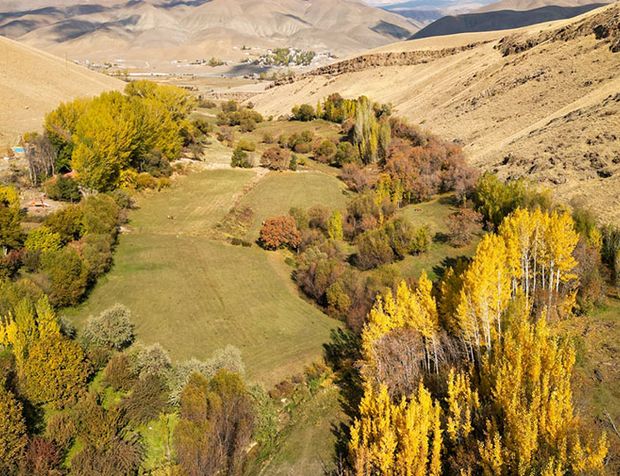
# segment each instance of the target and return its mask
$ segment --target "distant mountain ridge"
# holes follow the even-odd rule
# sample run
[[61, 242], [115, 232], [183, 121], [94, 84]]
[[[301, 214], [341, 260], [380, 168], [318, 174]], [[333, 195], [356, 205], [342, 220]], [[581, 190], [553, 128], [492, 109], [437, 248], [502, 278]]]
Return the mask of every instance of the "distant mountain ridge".
[[[481, 12], [442, 17], [414, 34], [410, 39], [416, 39], [465, 33], [504, 30], [518, 28], [545, 22], [572, 18], [605, 5], [605, 2], [600, 2], [571, 7], [550, 5], [528, 10], [487, 10], [493, 6], [486, 7]], [[501, 2], [502, 4], [515, 3], [517, 2]]]
[[13, 9], [0, 14], [0, 34], [58, 54], [68, 54], [71, 58], [94, 59], [108, 59], [117, 55], [173, 59], [218, 56], [228, 60], [230, 56], [242, 57], [241, 47], [258, 48], [293, 47], [310, 50], [334, 52], [339, 55], [346, 55], [406, 38], [419, 29], [419, 25], [398, 15], [365, 5], [356, 0], [198, 0], [106, 0], [94, 1], [80, 0], [78, 4], [64, 0], [26, 0]]

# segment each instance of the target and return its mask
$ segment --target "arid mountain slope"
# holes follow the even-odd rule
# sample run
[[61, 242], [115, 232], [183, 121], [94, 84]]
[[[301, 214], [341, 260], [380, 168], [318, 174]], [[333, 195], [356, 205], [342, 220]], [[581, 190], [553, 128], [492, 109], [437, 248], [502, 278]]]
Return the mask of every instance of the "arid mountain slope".
[[485, 12], [505, 10], [520, 11], [532, 10], [549, 6], [568, 7], [574, 7], [588, 5], [594, 3], [613, 3], [613, 0], [532, 0], [500, 0], [500, 1], [488, 4], [479, 8], [474, 12]]
[[472, 163], [505, 177], [523, 176], [554, 189], [565, 200], [579, 198], [587, 200], [605, 220], [620, 222], [620, 53], [614, 51], [620, 50], [620, 4], [614, 4], [573, 19], [511, 31], [466, 34], [410, 41], [384, 47], [331, 68], [320, 75], [309, 75], [296, 82], [276, 87], [253, 99], [260, 111], [269, 114], [287, 113], [292, 105], [307, 102], [311, 104], [335, 91], [350, 97], [365, 94], [379, 101], [393, 103], [397, 113], [452, 140], [462, 143]]
[[572, 18], [602, 6], [607, 2], [592, 3], [575, 6], [563, 6], [551, 5], [530, 9], [521, 9], [515, 10], [505, 9], [463, 14], [441, 18], [414, 34], [411, 39], [422, 38], [470, 32], [503, 30], [517, 28], [550, 21]]
[[242, 47], [262, 49], [278, 47], [293, 47], [318, 51], [327, 51], [341, 55], [351, 54], [406, 38], [417, 30], [419, 26], [401, 16], [368, 6], [357, 0], [159, 0], [104, 0], [78, 6], [72, 6], [48, 0], [50, 7], [36, 10], [19, 9], [0, 16], [0, 33], [57, 54], [68, 54], [70, 58], [104, 61], [120, 58], [141, 59], [151, 61], [218, 57], [233, 60], [244, 58]]
[[116, 79], [93, 72], [72, 63], [5, 38], [0, 37], [0, 148], [16, 144], [23, 132], [40, 129], [45, 114], [57, 106], [59, 102], [70, 100], [79, 97], [96, 95], [106, 90], [122, 89], [124, 84]]

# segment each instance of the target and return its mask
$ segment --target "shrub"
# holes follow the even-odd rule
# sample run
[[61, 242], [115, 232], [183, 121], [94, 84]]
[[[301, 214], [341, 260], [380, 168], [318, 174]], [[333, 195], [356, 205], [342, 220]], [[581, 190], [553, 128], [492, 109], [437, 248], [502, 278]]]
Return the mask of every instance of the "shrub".
[[289, 168], [290, 164], [291, 156], [290, 152], [284, 149], [277, 147], [273, 147], [266, 150], [263, 154], [260, 162], [262, 166], [268, 168], [272, 170], [285, 170]]
[[25, 241], [24, 246], [27, 250], [32, 251], [46, 252], [57, 251], [59, 250], [62, 244], [62, 238], [60, 234], [52, 230], [46, 226], [42, 226], [31, 231], [28, 235]]
[[372, 189], [377, 183], [379, 178], [377, 172], [373, 169], [360, 167], [360, 166], [354, 163], [348, 163], [343, 165], [342, 169], [339, 176], [342, 181], [347, 185], [349, 189], [355, 192], [363, 192]]
[[240, 139], [236, 147], [244, 151], [250, 152], [254, 152], [256, 149], [256, 144], [253, 142], [247, 139]]
[[326, 207], [322, 205], [316, 205], [311, 207], [308, 211], [309, 225], [312, 228], [320, 229], [324, 232], [328, 232], [328, 226], [329, 220], [331, 216], [331, 211]]
[[59, 234], [63, 244], [67, 243], [74, 240], [78, 240], [82, 234], [82, 225], [83, 209], [81, 205], [69, 205], [46, 217], [44, 225], [54, 232]]
[[81, 243], [81, 255], [88, 270], [91, 282], [93, 282], [99, 277], [110, 270], [113, 261], [112, 248], [113, 243], [112, 239], [109, 235], [89, 234], [82, 238]]
[[294, 219], [290, 216], [280, 216], [267, 219], [264, 223], [260, 231], [259, 243], [264, 248], [270, 250], [275, 250], [281, 248], [288, 247], [292, 249], [297, 249], [301, 242], [301, 235], [297, 227]]
[[130, 422], [138, 425], [149, 422], [157, 417], [159, 413], [165, 409], [167, 401], [166, 386], [161, 377], [156, 375], [147, 375], [145, 378], [137, 380], [133, 386], [130, 395], [122, 399], [121, 406]]
[[26, 424], [22, 412], [22, 406], [12, 393], [5, 388], [4, 382], [0, 382], [0, 415], [3, 415], [0, 419], [0, 469], [3, 474], [10, 474], [13, 465], [19, 461], [25, 450], [28, 440]]
[[104, 370], [104, 381], [116, 391], [122, 390], [127, 391], [130, 389], [134, 382], [136, 375], [133, 370], [131, 361], [127, 355], [121, 353], [113, 356], [109, 361]]
[[360, 162], [359, 156], [356, 148], [349, 142], [342, 142], [338, 144], [334, 159], [335, 163], [340, 166], [344, 166], [345, 164], [349, 164], [356, 163]]
[[297, 155], [293, 154], [289, 165], [289, 169], [292, 171], [297, 171], [298, 167], [298, 159]]
[[96, 317], [91, 316], [88, 320], [83, 333], [83, 339], [89, 345], [93, 345], [102, 346], [110, 349], [121, 350], [131, 345], [135, 337], [134, 330], [134, 326], [130, 320], [131, 314], [130, 310], [121, 304], [117, 304], [104, 311]]
[[79, 202], [81, 198], [81, 195], [77, 181], [63, 175], [59, 175], [47, 181], [44, 185], [44, 189], [48, 197], [53, 200], [72, 202]]
[[302, 104], [301, 106], [297, 106], [293, 107], [292, 112], [292, 119], [299, 121], [308, 122], [314, 120], [316, 116], [314, 108], [308, 104]]
[[401, 218], [389, 222], [384, 226], [385, 234], [394, 253], [396, 258], [402, 259], [407, 255], [413, 252], [416, 245], [416, 239], [417, 235], [416, 231], [409, 222]]
[[252, 163], [250, 159], [249, 154], [241, 148], [237, 147], [233, 152], [231, 160], [231, 166], [235, 168], [252, 168]]
[[85, 293], [88, 281], [88, 269], [83, 261], [74, 249], [66, 248], [60, 249], [62, 250], [46, 253], [42, 257], [41, 264], [48, 281], [45, 285], [52, 304], [59, 307], [76, 305]]
[[427, 226], [423, 226], [416, 231], [413, 241], [412, 245], [411, 254], [418, 254], [423, 253], [429, 251], [431, 245], [432, 239], [431, 235], [430, 230]]
[[247, 453], [247, 448], [251, 440], [254, 424], [254, 411], [251, 398], [242, 380], [238, 375], [225, 371], [220, 371], [209, 381], [200, 375], [193, 375], [183, 391], [181, 398], [180, 413], [180, 420], [175, 430], [174, 443], [181, 468], [189, 475], [210, 474], [222, 474], [235, 475], [240, 473]]
[[239, 107], [237, 101], [231, 99], [221, 104], [221, 110], [224, 112], [234, 112], [238, 111]]
[[71, 415], [66, 412], [61, 412], [50, 415], [48, 419], [45, 432], [45, 436], [57, 446], [63, 450], [67, 450], [77, 435], [77, 429], [74, 421]]
[[270, 145], [275, 143], [276, 142], [274, 137], [272, 133], [267, 132], [262, 135], [262, 141], [264, 144], [268, 144]]
[[332, 163], [336, 157], [337, 149], [335, 145], [332, 141], [328, 140], [323, 140], [318, 146], [314, 148], [314, 159], [322, 163]]
[[172, 367], [172, 362], [167, 351], [159, 344], [157, 343], [148, 346], [141, 346], [132, 354], [133, 358], [133, 369], [142, 379], [148, 375], [163, 375], [169, 371]]
[[305, 210], [297, 207], [292, 207], [289, 211], [289, 215], [293, 217], [295, 221], [296, 225], [298, 229], [303, 231], [309, 227], [309, 219], [307, 214]]
[[113, 197], [103, 194], [88, 196], [82, 203], [82, 233], [104, 234], [116, 236], [118, 226], [120, 218], [120, 210]]
[[87, 380], [91, 372], [91, 368], [82, 349], [77, 342], [58, 334], [50, 336], [45, 339], [38, 339], [30, 346], [28, 356], [22, 368], [23, 378], [23, 392], [33, 404], [49, 404], [53, 408], [63, 408], [76, 402], [78, 397], [86, 388]]
[[389, 241], [389, 238], [384, 230], [372, 230], [364, 233], [359, 236], [356, 243], [358, 248], [357, 254], [355, 258], [355, 264], [361, 269], [366, 270], [374, 268], [394, 261], [395, 255]]
[[20, 474], [32, 476], [46, 476], [59, 474], [61, 464], [63, 459], [60, 451], [54, 444], [39, 436], [35, 436], [30, 441], [25, 454], [20, 463]]
[[466, 246], [470, 243], [478, 232], [481, 231], [482, 215], [474, 210], [469, 208], [463, 208], [450, 215], [448, 222], [448, 238], [451, 244], [456, 247]]

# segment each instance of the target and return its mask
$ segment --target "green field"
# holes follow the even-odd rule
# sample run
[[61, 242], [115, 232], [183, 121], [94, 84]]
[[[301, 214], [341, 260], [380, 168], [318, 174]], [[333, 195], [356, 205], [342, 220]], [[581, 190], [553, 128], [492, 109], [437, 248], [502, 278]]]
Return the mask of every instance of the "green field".
[[313, 205], [322, 205], [332, 208], [345, 209], [347, 198], [346, 186], [336, 178], [317, 171], [288, 172], [270, 173], [253, 188], [240, 202], [239, 206], [248, 206], [255, 211], [254, 219], [247, 238], [253, 240], [257, 238], [261, 225], [265, 218], [272, 216], [287, 214], [291, 207], [307, 208]]
[[337, 441], [337, 436], [334, 431], [340, 423], [346, 421], [346, 417], [341, 409], [339, 388], [335, 384], [331, 383], [318, 390], [316, 394], [304, 401], [296, 407], [287, 426], [279, 436], [279, 441], [269, 460], [263, 464], [260, 468], [250, 467], [248, 473], [252, 475], [286, 476], [293, 475], [320, 475], [335, 469], [335, 448]]
[[[68, 317], [80, 327], [88, 316], [97, 313], [118, 302], [131, 308], [139, 340], [147, 344], [158, 342], [168, 349], [174, 359], [207, 358], [216, 350], [232, 343], [241, 350], [249, 379], [271, 385], [296, 372], [321, 356], [323, 343], [329, 340], [329, 330], [339, 325], [300, 297], [290, 278], [291, 269], [285, 264], [280, 254], [266, 252], [255, 246], [251, 248], [236, 247], [212, 238], [212, 229], [225, 215], [255, 177], [256, 172], [235, 170], [209, 170], [191, 174], [176, 181], [171, 189], [141, 197], [138, 210], [131, 212], [127, 231], [121, 236], [112, 271], [100, 281], [84, 304], [67, 312]], [[299, 191], [297, 175], [289, 174], [275, 180], [282, 197], [289, 197], [287, 186]], [[298, 197], [299, 203], [308, 206], [320, 201], [324, 190], [317, 187], [308, 189]], [[281, 204], [286, 211], [290, 204]]]
[[447, 223], [449, 215], [457, 209], [451, 205], [449, 196], [441, 196], [424, 203], [411, 205], [402, 209], [399, 213], [416, 227], [428, 226], [434, 239], [429, 251], [420, 255], [407, 257], [397, 265], [404, 276], [418, 278], [424, 270], [434, 281], [446, 266], [451, 264], [453, 260], [462, 257], [469, 257], [473, 255], [479, 239], [474, 239], [471, 244], [460, 248], [454, 247], [448, 243], [442, 241], [441, 235], [448, 232]]

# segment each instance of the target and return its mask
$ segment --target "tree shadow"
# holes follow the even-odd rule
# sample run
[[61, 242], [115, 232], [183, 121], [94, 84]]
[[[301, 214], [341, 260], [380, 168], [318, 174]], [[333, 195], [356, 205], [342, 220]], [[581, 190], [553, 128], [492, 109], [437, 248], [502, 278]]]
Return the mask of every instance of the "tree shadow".
[[[324, 345], [324, 358], [335, 374], [335, 382], [340, 390], [339, 402], [344, 415], [345, 413], [351, 422], [358, 414], [359, 404], [363, 395], [362, 382], [358, 363], [361, 359], [360, 348], [360, 336], [349, 330], [338, 329], [331, 332], [331, 341]], [[341, 463], [346, 460], [350, 429], [350, 423], [341, 422], [332, 426], [331, 430], [336, 439], [336, 445], [335, 449], [336, 463]]]
[[471, 258], [464, 255], [454, 257], [446, 257], [442, 262], [437, 265], [433, 267], [433, 271], [439, 280], [441, 280], [449, 268], [456, 268], [460, 262], [470, 262]]

